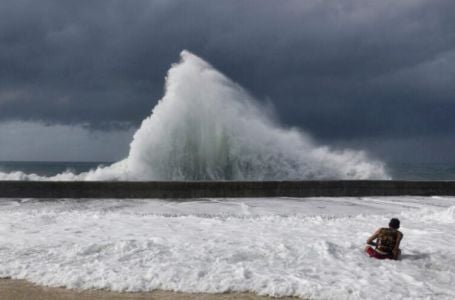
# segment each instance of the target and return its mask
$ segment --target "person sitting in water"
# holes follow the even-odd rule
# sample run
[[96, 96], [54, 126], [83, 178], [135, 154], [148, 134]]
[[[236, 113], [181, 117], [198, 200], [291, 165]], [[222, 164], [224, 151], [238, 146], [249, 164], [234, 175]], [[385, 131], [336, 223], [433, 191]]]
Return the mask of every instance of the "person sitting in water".
[[[400, 226], [400, 222], [397, 218], [392, 218], [389, 223], [389, 228], [381, 228], [376, 231], [367, 241], [367, 245], [365, 248], [365, 252], [371, 257], [382, 259], [399, 259], [401, 252], [399, 248], [400, 243], [404, 235], [398, 230]], [[375, 248], [370, 247], [374, 246]], [[372, 241], [376, 240], [376, 242]]]

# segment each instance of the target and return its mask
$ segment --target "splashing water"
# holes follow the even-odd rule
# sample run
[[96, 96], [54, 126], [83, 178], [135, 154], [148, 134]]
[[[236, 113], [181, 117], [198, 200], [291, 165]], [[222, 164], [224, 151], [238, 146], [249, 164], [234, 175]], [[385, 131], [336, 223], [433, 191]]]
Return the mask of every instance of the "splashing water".
[[40, 179], [57, 180], [268, 180], [311, 179], [386, 179], [388, 176], [382, 163], [370, 160], [363, 151], [334, 151], [326, 147], [316, 146], [308, 136], [296, 129], [286, 129], [275, 124], [264, 109], [241, 87], [229, 79], [200, 58], [187, 51], [182, 51], [180, 62], [172, 66], [167, 75], [165, 94], [153, 110], [152, 114], [144, 120], [134, 136], [127, 158], [110, 166], [79, 174], [67, 172], [48, 178], [18, 172], [5, 174], [0, 173], [0, 179], [36, 180]]

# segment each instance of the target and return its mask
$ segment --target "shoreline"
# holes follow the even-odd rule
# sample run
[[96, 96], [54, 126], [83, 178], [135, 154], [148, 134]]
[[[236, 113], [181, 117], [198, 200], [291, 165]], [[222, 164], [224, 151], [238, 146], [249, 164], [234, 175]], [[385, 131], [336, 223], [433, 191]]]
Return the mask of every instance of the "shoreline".
[[267, 296], [260, 296], [253, 293], [241, 293], [231, 292], [219, 294], [199, 293], [191, 293], [157, 290], [149, 292], [115, 292], [103, 290], [81, 290], [69, 289], [58, 287], [50, 287], [37, 285], [28, 281], [20, 279], [1, 278], [0, 281], [0, 299], [19, 300], [87, 300], [106, 300], [110, 299], [115, 300], [158, 300], [156, 299], [169, 300], [237, 300], [243, 299], [246, 300], [268, 300], [272, 299], [291, 300], [301, 299], [294, 297], [288, 297], [278, 298]]

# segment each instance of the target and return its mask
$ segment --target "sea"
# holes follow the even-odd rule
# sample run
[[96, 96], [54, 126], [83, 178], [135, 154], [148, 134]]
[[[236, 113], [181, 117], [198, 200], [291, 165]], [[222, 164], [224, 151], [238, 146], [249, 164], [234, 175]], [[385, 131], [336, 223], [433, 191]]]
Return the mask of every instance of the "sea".
[[18, 171], [22, 172], [26, 174], [34, 174], [47, 177], [54, 176], [63, 172], [68, 171], [74, 174], [77, 174], [89, 171], [90, 170], [95, 169], [100, 166], [106, 166], [111, 164], [114, 162], [92, 162], [62, 161], [0, 161], [0, 172], [9, 173]]
[[[379, 294], [382, 299], [455, 299], [455, 197], [392, 196], [388, 197], [246, 198], [140, 199], [0, 199], [0, 278], [24, 279], [39, 285], [80, 289], [98, 289], [128, 292], [145, 292], [158, 289], [181, 292], [203, 293], [251, 292], [259, 295], [299, 297], [305, 299], [377, 299]], [[306, 135], [276, 126], [243, 89], [196, 56], [183, 50], [181, 63], [173, 65], [166, 77], [166, 93], [135, 134], [128, 156], [122, 162], [58, 162], [16, 161], [0, 162], [0, 177], [9, 180], [39, 180], [65, 173], [55, 179], [74, 180], [245, 180], [325, 179], [330, 178], [417, 180], [455, 180], [455, 164], [436, 164], [389, 162], [384, 165], [354, 150], [333, 151], [326, 147], [316, 147]], [[399, 217], [404, 238], [401, 243], [402, 261], [379, 261], [367, 257], [363, 250], [368, 237], [380, 227], [387, 226], [391, 217]]]
[[[23, 279], [39, 285], [84, 290], [97, 289], [124, 292], [147, 292], [155, 289], [191, 293], [214, 293], [245, 292], [276, 297], [290, 296], [305, 299], [377, 299], [378, 293], [384, 299], [455, 299], [455, 246], [455, 197], [394, 196], [390, 197], [241, 198], [165, 199], [0, 199], [0, 278]], [[399, 261], [379, 261], [368, 257], [363, 251], [367, 238], [380, 227], [387, 226], [391, 217], [400, 218], [404, 237], [400, 245], [402, 255]], [[17, 171], [48, 177], [67, 171], [76, 174], [112, 164], [110, 162], [0, 162], [0, 172], [13, 173]], [[395, 179], [410, 180], [455, 180], [455, 167], [445, 164], [388, 164], [387, 170]]]
[[[455, 299], [455, 245], [455, 197], [433, 197], [402, 196], [398, 197], [358, 197], [195, 199], [188, 201], [153, 199], [60, 199], [56, 201], [32, 199], [0, 199], [0, 278], [24, 279], [39, 285], [84, 290], [97, 289], [128, 292], [147, 292], [155, 289], [194, 293], [212, 293], [247, 292], [278, 297], [290, 296], [308, 299], [377, 299], [379, 294], [384, 299]], [[391, 217], [399, 217], [404, 237], [400, 245], [402, 256], [400, 261], [387, 260], [381, 261], [370, 258], [363, 252], [366, 240], [378, 228], [387, 225]]]
[[[103, 161], [84, 162], [70, 161], [0, 161], [0, 172], [7, 173], [20, 171], [26, 174], [35, 174], [41, 176], [53, 176], [66, 171], [77, 174], [96, 169], [101, 166], [108, 166], [115, 162]], [[455, 163], [450, 164], [444, 163], [415, 163], [394, 162], [386, 164], [386, 169], [393, 180], [455, 180]]]

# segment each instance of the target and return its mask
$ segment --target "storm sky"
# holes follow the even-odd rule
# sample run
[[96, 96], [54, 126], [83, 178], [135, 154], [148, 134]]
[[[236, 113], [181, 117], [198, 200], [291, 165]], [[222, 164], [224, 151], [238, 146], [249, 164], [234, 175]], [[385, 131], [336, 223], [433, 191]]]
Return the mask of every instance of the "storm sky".
[[178, 61], [181, 50], [186, 49], [200, 56], [245, 88], [260, 101], [272, 103], [282, 125], [302, 128], [322, 144], [368, 150], [373, 156], [389, 161], [436, 162], [455, 162], [455, 0], [358, 0], [324, 1], [320, 0], [278, 1], [176, 1], [170, 0], [148, 1], [45, 1], [1, 0], [0, 5], [0, 160], [116, 160], [126, 155], [132, 134], [163, 94], [164, 77], [171, 64]]

